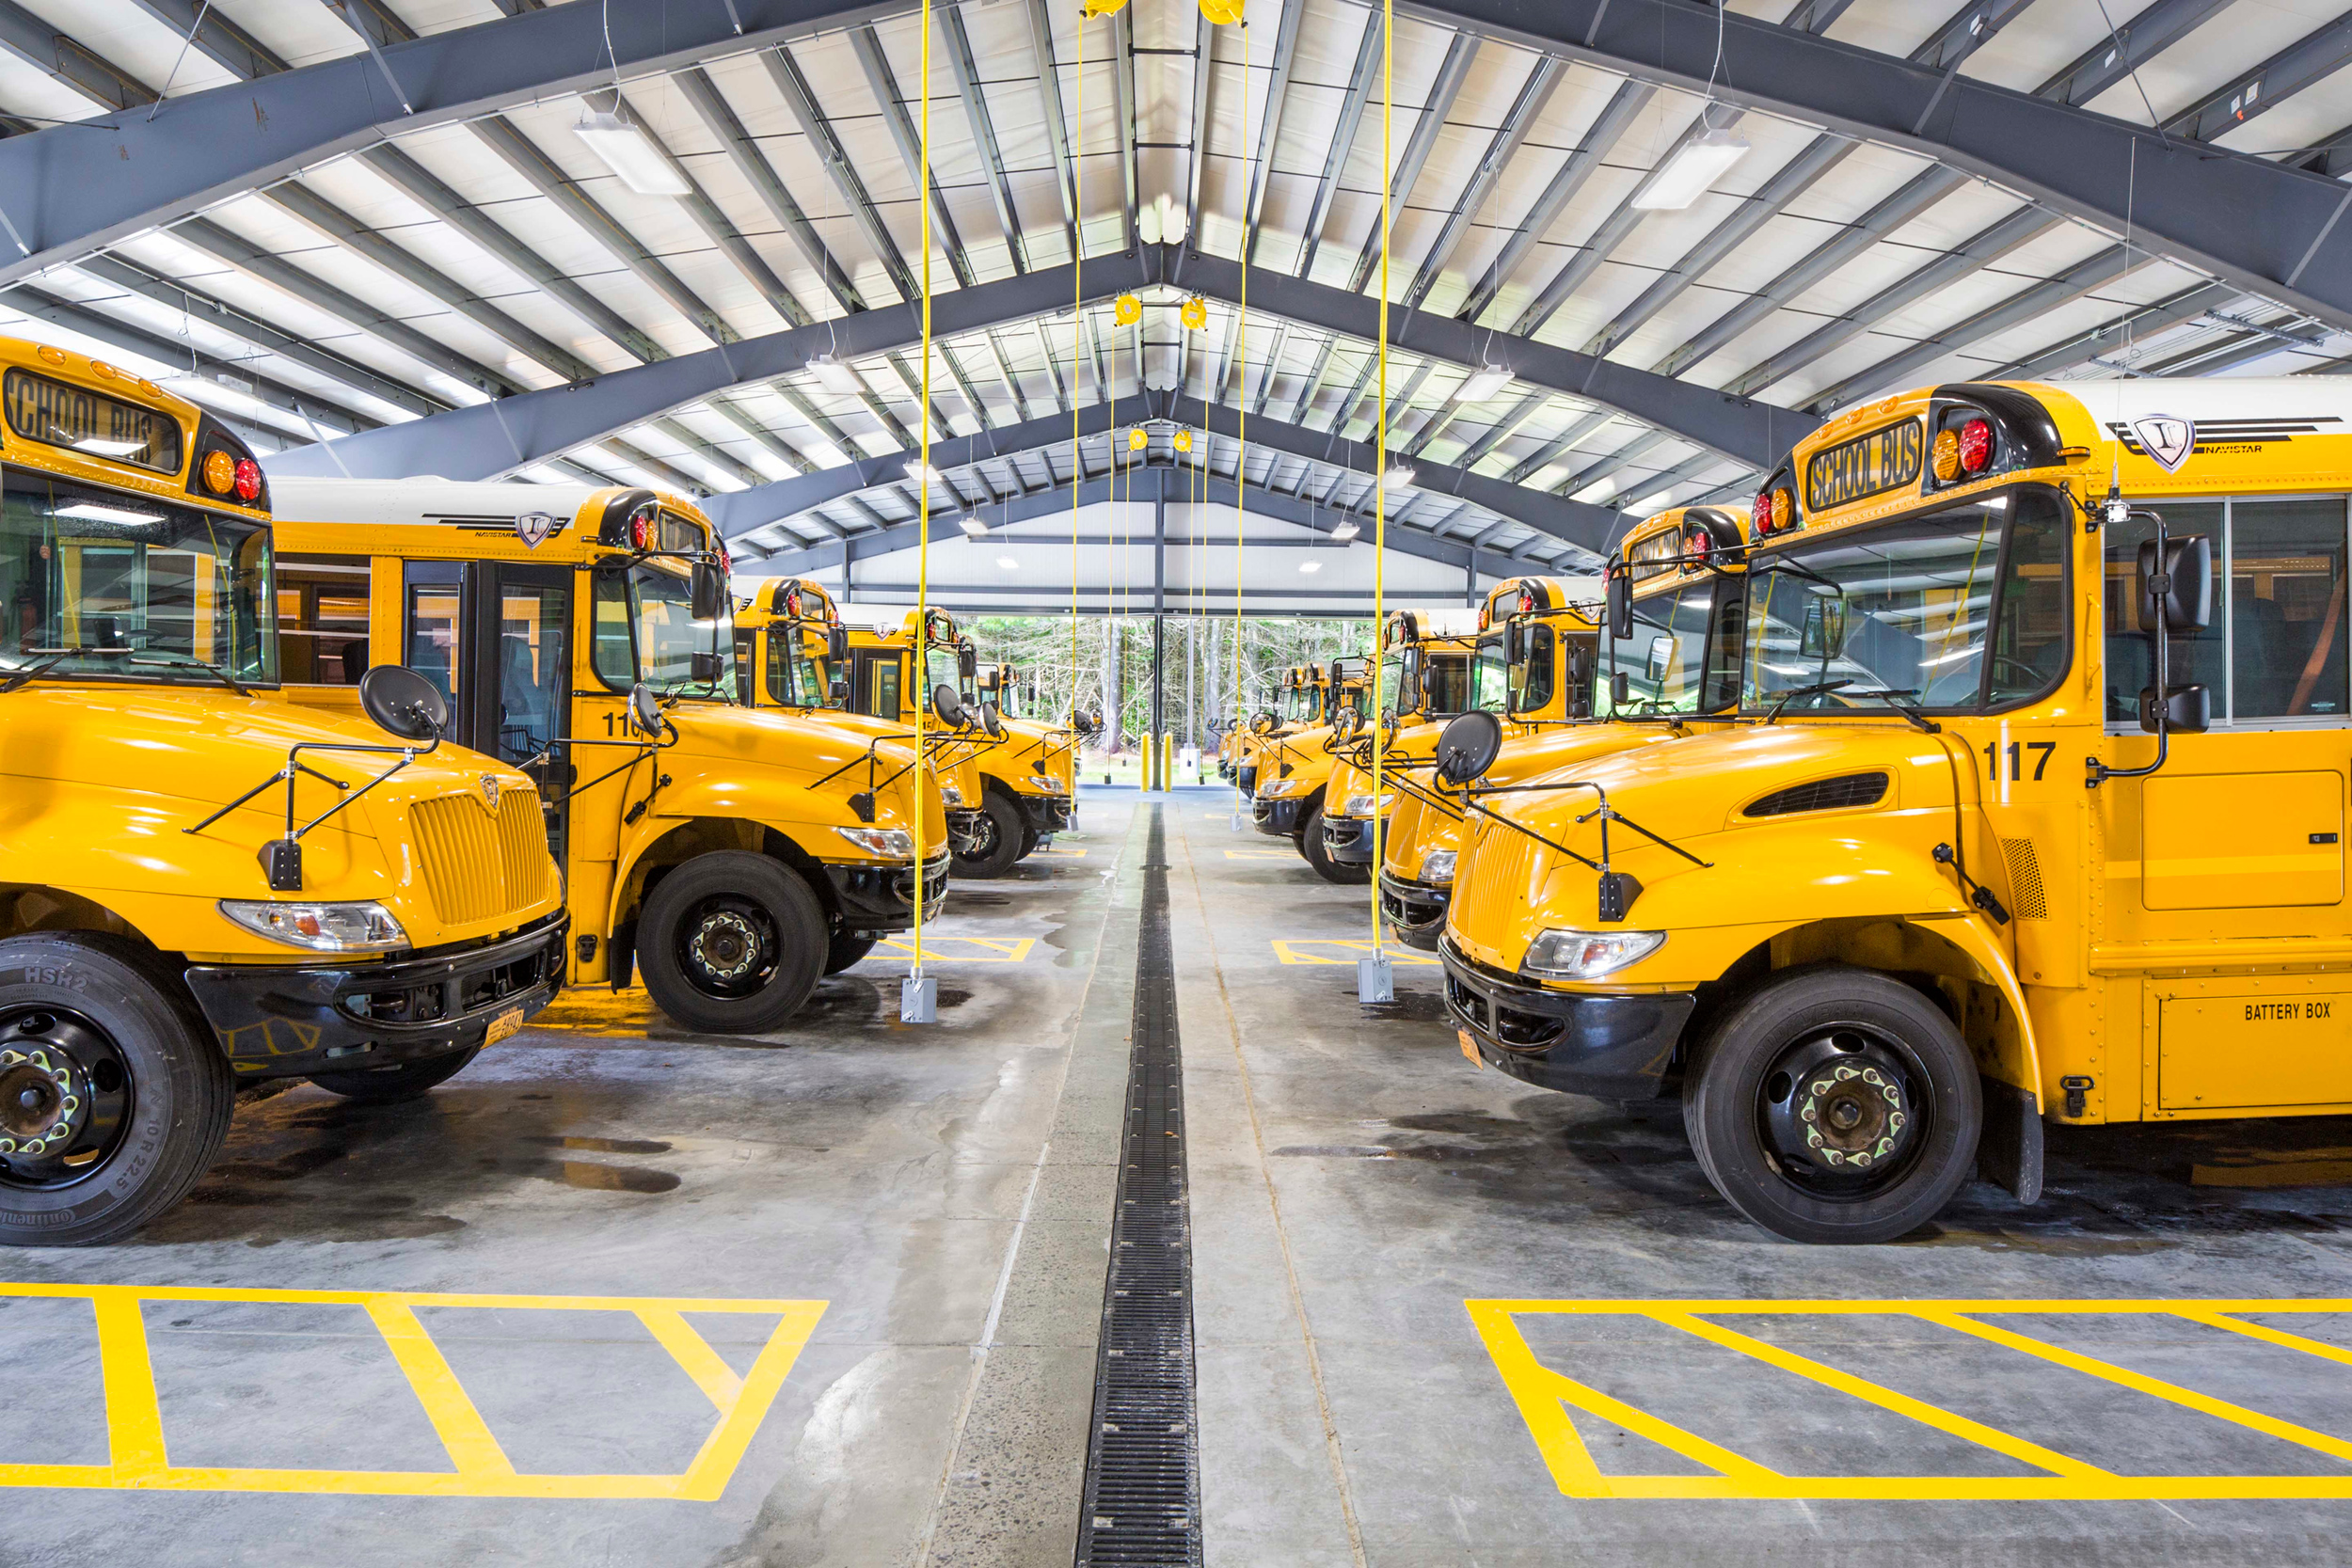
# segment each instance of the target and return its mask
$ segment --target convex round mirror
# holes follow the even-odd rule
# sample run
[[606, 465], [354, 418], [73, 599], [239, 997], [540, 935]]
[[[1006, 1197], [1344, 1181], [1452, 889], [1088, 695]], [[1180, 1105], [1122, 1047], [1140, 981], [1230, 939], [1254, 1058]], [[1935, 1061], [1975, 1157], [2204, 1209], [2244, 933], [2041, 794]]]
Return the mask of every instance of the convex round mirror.
[[361, 707], [368, 717], [387, 731], [406, 740], [424, 741], [438, 738], [449, 721], [449, 705], [438, 689], [418, 672], [404, 666], [384, 665], [370, 669], [361, 678], [358, 689]]
[[932, 693], [932, 710], [942, 723], [951, 727], [961, 728], [965, 721], [965, 712], [955, 686], [943, 682], [934, 686]]
[[994, 702], [983, 699], [979, 705], [981, 727], [991, 738], [1002, 737], [1003, 732], [1000, 713]]
[[1272, 711], [1262, 710], [1250, 719], [1249, 727], [1252, 733], [1262, 735], [1269, 733], [1278, 726], [1279, 721]]
[[628, 696], [628, 710], [630, 726], [640, 735], [650, 738], [659, 737], [662, 731], [663, 721], [660, 700], [654, 689], [647, 683], [638, 682], [632, 688]]
[[1502, 726], [1495, 715], [1483, 709], [1464, 713], [1449, 722], [1441, 734], [1436, 750], [1435, 764], [1438, 776], [1454, 784], [1466, 784], [1484, 775], [1496, 760], [1502, 739]]

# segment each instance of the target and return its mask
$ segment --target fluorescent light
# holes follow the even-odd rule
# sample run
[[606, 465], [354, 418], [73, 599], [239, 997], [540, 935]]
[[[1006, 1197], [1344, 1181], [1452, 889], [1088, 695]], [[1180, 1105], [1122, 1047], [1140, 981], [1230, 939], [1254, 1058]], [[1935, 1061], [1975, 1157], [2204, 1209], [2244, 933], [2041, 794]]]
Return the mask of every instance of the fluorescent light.
[[1482, 402], [1493, 397], [1504, 389], [1513, 379], [1513, 372], [1508, 367], [1489, 364], [1469, 376], [1455, 391], [1455, 401], [1467, 403]]
[[1656, 493], [1633, 503], [1630, 510], [1645, 516], [1665, 510], [1670, 506], [1672, 499], [1670, 490]]
[[813, 356], [805, 367], [828, 390], [844, 395], [854, 396], [862, 394], [866, 389], [863, 380], [854, 368], [829, 354]]
[[1686, 209], [1745, 155], [1750, 147], [1745, 138], [1729, 130], [1710, 130], [1683, 145], [1633, 196], [1629, 204], [1633, 209], [1648, 211]]
[[1331, 531], [1330, 538], [1337, 542], [1347, 542], [1357, 538], [1360, 531], [1359, 525], [1352, 519], [1343, 522]]
[[1577, 492], [1571, 499], [1595, 504], [1604, 503], [1613, 498], [1617, 490], [1616, 482], [1613, 479], [1605, 477]]
[[974, 538], [985, 533], [986, 526], [977, 515], [967, 514], [960, 519], [960, 526], [964, 533]]
[[645, 196], [682, 197], [690, 193], [689, 183], [642, 128], [625, 121], [613, 111], [585, 111], [573, 129], [585, 145], [632, 191]]
[[1379, 482], [1381, 488], [1392, 491], [1411, 486], [1416, 477], [1416, 469], [1408, 465], [1396, 465], [1386, 469]]
[[1300, 572], [1308, 574], [1318, 572], [1322, 569], [1323, 562], [1311, 560], [1301, 563], [1299, 567]]
[[1016, 569], [1019, 563], [1016, 558], [1009, 556], [998, 556], [996, 563], [1000, 568], [1008, 570]]
[[53, 509], [51, 516], [81, 520], [133, 525], [153, 524], [164, 521], [163, 515], [91, 502], [76, 502]]
[[910, 460], [904, 467], [907, 479], [928, 485], [945, 483], [945, 477], [940, 470], [917, 460]]

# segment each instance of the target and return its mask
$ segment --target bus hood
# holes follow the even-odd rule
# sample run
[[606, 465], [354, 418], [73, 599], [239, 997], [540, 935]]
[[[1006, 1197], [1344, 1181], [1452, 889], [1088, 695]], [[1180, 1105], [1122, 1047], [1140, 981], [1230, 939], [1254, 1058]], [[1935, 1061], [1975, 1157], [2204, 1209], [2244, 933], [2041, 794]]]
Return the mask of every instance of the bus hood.
[[679, 703], [666, 711], [680, 738], [660, 755], [690, 767], [664, 765], [664, 770], [684, 778], [691, 771], [721, 798], [730, 793], [725, 779], [755, 771], [771, 784], [825, 798], [831, 809], [819, 815], [850, 822], [849, 797], [871, 789], [875, 795], [874, 826], [910, 828], [915, 779], [933, 779], [932, 787], [923, 791], [928, 840], [944, 842], [944, 816], [931, 769], [914, 770], [916, 756], [911, 742], [895, 740], [839, 722], [831, 712], [745, 708], [718, 703]]

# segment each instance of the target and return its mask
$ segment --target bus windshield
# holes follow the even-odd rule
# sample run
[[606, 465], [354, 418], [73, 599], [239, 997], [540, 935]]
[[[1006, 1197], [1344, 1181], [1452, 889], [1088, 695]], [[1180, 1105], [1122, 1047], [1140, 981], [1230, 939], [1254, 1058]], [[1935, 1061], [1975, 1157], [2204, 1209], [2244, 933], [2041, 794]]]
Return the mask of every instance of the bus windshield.
[[692, 673], [692, 655], [733, 648], [732, 610], [723, 598], [718, 622], [695, 622], [691, 615], [691, 587], [687, 574], [643, 561], [630, 568], [599, 570], [596, 578], [595, 663], [598, 674], [610, 686], [622, 690], [641, 680], [662, 695], [688, 693], [728, 701], [732, 680], [695, 681]]
[[1314, 686], [1292, 687], [1287, 690], [1283, 717], [1288, 721], [1311, 724], [1317, 721], [1320, 712], [1322, 692]]
[[43, 666], [66, 677], [218, 685], [223, 673], [236, 681], [270, 685], [278, 682], [276, 612], [270, 532], [267, 526], [136, 494], [102, 490], [11, 466], [0, 489], [0, 601], [6, 604], [6, 626], [0, 629], [0, 671]]
[[968, 699], [970, 695], [963, 687], [957, 647], [953, 644], [933, 644], [927, 648], [926, 658], [927, 678], [926, 696], [943, 683], [957, 691], [961, 699]]
[[1752, 559], [1747, 583], [1747, 663], [1741, 702], [1750, 709], [1840, 710], [1879, 692], [1933, 711], [2004, 706], [2035, 698], [2054, 686], [2067, 669], [2067, 514], [2055, 492], [2030, 486], [2009, 494], [1973, 499], [1926, 516], [1833, 533]]
[[[1739, 586], [1705, 576], [1672, 590], [1634, 598], [1630, 627], [1626, 637], [1602, 639], [1608, 676], [1625, 673], [1629, 689], [1625, 712], [1713, 712], [1731, 705], [1734, 673], [1728, 661], [1738, 653], [1738, 638], [1710, 639], [1719, 595], [1739, 594]], [[1616, 710], [1606, 689], [1597, 698], [1603, 714]]]
[[1419, 711], [1428, 715], [1451, 716], [1465, 711], [1470, 707], [1470, 661], [1466, 655], [1449, 653], [1425, 655], [1422, 662]]
[[809, 641], [798, 627], [780, 626], [768, 628], [767, 687], [770, 699], [780, 705], [811, 708], [828, 705], [831, 689], [819, 665], [809, 650]]

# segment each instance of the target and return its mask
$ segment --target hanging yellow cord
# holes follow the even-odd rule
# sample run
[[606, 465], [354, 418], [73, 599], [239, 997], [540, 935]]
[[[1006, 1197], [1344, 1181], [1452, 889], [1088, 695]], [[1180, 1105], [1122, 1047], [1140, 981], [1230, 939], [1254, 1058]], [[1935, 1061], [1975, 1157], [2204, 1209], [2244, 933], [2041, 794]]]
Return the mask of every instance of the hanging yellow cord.
[[[1243, 566], [1246, 540], [1246, 425], [1248, 408], [1247, 390], [1247, 325], [1249, 242], [1248, 172], [1245, 172], [1242, 209], [1242, 230], [1239, 255], [1242, 261], [1236, 354], [1244, 393], [1237, 408], [1235, 619], [1232, 663], [1236, 744], [1234, 781], [1236, 817], [1244, 802], [1240, 788], [1241, 764], [1247, 753], [1247, 727], [1244, 721], [1241, 678], [1243, 623]], [[1246, 19], [1239, 24], [1243, 46], [1241, 118], [1241, 142], [1245, 157], [1248, 157], [1249, 54]], [[1213, 388], [1204, 403], [1204, 419], [1221, 388]]]
[[1387, 467], [1388, 404], [1387, 401], [1392, 170], [1391, 146], [1392, 113], [1393, 0], [1383, 0], [1383, 182], [1381, 211], [1381, 268], [1377, 338], [1379, 415], [1377, 420], [1375, 471], [1375, 546], [1373, 687], [1372, 782], [1372, 863], [1371, 897], [1374, 959], [1381, 956], [1382, 927], [1379, 879], [1383, 863], [1381, 801], [1383, 797], [1381, 709], [1379, 705], [1384, 667], [1385, 478]]
[[1072, 230], [1073, 248], [1073, 292], [1072, 401], [1071, 626], [1072, 653], [1071, 747], [1073, 787], [1076, 781], [1079, 741], [1075, 727], [1080, 695], [1081, 665], [1079, 606], [1079, 485], [1082, 475], [1080, 443], [1080, 404], [1076, 391], [1082, 355], [1083, 308], [1083, 198], [1084, 31], [1086, 16], [1082, 8], [1076, 23], [1076, 114], [1072, 134]]
[[914, 952], [912, 976], [918, 981], [923, 977], [923, 930], [925, 832], [923, 791], [926, 705], [929, 695], [928, 556], [930, 493], [931, 336], [931, 255], [929, 190], [929, 144], [930, 61], [930, 0], [922, 0], [920, 153], [916, 173], [922, 266], [920, 406], [918, 410], [920, 461], [925, 478], [918, 483], [918, 616], [911, 660], [919, 684], [914, 709], [914, 753], [913, 838], [914, 864]]

